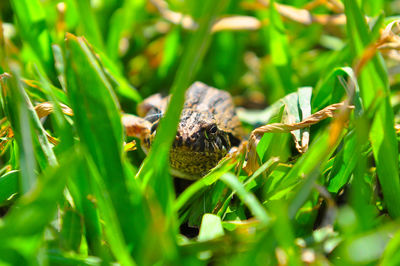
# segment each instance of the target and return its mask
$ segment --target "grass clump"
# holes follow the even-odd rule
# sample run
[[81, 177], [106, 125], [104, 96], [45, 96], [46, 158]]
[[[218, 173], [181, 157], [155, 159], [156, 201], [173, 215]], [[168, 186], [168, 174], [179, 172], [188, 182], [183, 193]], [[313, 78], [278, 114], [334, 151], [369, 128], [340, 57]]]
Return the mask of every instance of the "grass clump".
[[[399, 25], [397, 19], [398, 1], [222, 1], [104, 0], [98, 1], [10, 0], [0, 2], [0, 84], [1, 88], [0, 203], [0, 262], [5, 264], [94, 265], [117, 263], [123, 265], [176, 264], [194, 265], [217, 264], [369, 264], [398, 265], [400, 197], [398, 139]], [[169, 150], [175, 135], [186, 89], [196, 80], [230, 92], [238, 106], [238, 113], [250, 142], [245, 171], [241, 167], [246, 153], [222, 160], [215, 169], [198, 181], [188, 184], [178, 193], [178, 183], [169, 173]], [[130, 152], [125, 144], [135, 139], [127, 138], [120, 118], [123, 113], [136, 113], [136, 106], [145, 98], [157, 92], [172, 93], [169, 108], [160, 123], [152, 148], [146, 158], [140, 147]]]

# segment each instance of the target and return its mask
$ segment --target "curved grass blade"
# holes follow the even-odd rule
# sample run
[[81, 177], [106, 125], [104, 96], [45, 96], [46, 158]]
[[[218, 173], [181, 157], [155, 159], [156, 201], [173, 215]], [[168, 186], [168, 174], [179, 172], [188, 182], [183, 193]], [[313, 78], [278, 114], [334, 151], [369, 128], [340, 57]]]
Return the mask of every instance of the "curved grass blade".
[[[246, 190], [250, 191], [252, 181], [254, 180], [261, 175], [269, 168], [276, 164], [279, 160], [275, 157], [274, 157], [272, 158], [271, 158], [257, 169], [243, 184]], [[222, 206], [218, 212], [217, 215], [224, 218], [224, 216], [233, 196], [236, 193], [232, 192], [222, 205]]]
[[136, 251], [140, 248], [137, 243], [142, 230], [133, 230], [132, 225], [139, 223], [136, 217], [137, 213], [131, 213], [135, 208], [129, 197], [129, 191], [123, 166], [122, 147], [123, 135], [119, 112], [117, 103], [111, 87], [105, 75], [85, 40], [69, 34], [66, 41], [68, 55], [67, 60], [68, 64], [67, 71], [67, 84], [71, 105], [74, 111], [74, 119], [76, 128], [85, 151], [92, 158], [105, 185], [110, 196], [112, 204], [116, 211], [121, 228], [127, 244], [134, 246]]
[[[83, 165], [78, 165], [74, 175], [68, 180], [67, 186], [76, 206], [76, 210], [82, 218], [85, 228], [84, 232], [89, 250], [89, 254], [101, 257], [103, 257], [105, 253], [102, 244], [103, 239], [100, 219], [97, 208], [94, 203], [90, 200], [92, 192], [90, 188], [89, 180], [87, 178], [88, 174]], [[59, 136], [60, 142], [55, 149], [60, 155], [72, 148], [76, 149], [73, 138], [72, 128], [63, 115], [61, 108], [56, 98], [56, 89], [52, 86], [39, 69], [37, 69], [36, 73], [49, 100], [53, 103], [54, 109], [52, 117], [53, 125], [57, 136]], [[68, 239], [69, 235], [66, 236]], [[62, 228], [64, 231], [64, 226]]]
[[95, 50], [99, 55], [105, 71], [107, 75], [115, 84], [115, 89], [118, 94], [122, 96], [132, 100], [136, 102], [140, 102], [142, 99], [140, 95], [135, 88], [131, 85], [129, 83], [126, 78], [122, 75], [116, 64], [111, 60], [109, 58], [106, 54], [99, 49], [95, 49]]
[[[315, 90], [317, 91], [312, 98], [312, 108], [314, 112], [320, 110], [328, 105], [333, 103], [340, 102], [343, 96], [344, 96], [343, 89], [345, 90], [352, 103], [355, 107], [355, 113], [358, 118], [363, 112], [363, 107], [362, 100], [360, 95], [360, 91], [356, 76], [352, 68], [348, 67], [338, 67], [331, 71], [329, 75], [318, 83]], [[349, 83], [351, 85], [346, 85], [340, 82], [344, 77], [348, 77]]]
[[[21, 106], [19, 107], [27, 110], [29, 117], [28, 121], [20, 117], [19, 123], [26, 123], [26, 126], [30, 126], [30, 131], [32, 135], [33, 146], [34, 150], [34, 154], [39, 165], [42, 170], [46, 169], [49, 164], [53, 166], [57, 164], [57, 160], [52, 147], [49, 142], [47, 138], [45, 130], [42, 125], [32, 104], [26, 92], [19, 76], [13, 78], [18, 87], [16, 90], [8, 95], [18, 97], [13, 100], [18, 102], [17, 98], [19, 97]], [[16, 131], [20, 129], [16, 125], [17, 121], [13, 120], [11, 125], [16, 127]], [[13, 111], [14, 106], [8, 106], [9, 110]], [[14, 132], [19, 136], [20, 131]], [[15, 119], [12, 115], [10, 119]], [[8, 98], [9, 101], [14, 99]], [[21, 134], [25, 134], [25, 132], [21, 132]]]
[[243, 184], [238, 180], [236, 176], [230, 173], [225, 173], [220, 179], [233, 190], [237, 193], [239, 197], [250, 210], [255, 217], [260, 220], [261, 224], [267, 225], [271, 222], [271, 218], [263, 206], [262, 206], [254, 195], [246, 190]]
[[187, 205], [198, 197], [208, 187], [213, 184], [218, 180], [219, 180], [222, 175], [226, 173], [236, 165], [227, 161], [224, 162], [220, 162], [219, 166], [211, 172], [202, 178], [198, 180], [193, 184], [184, 190], [175, 201], [174, 206], [175, 211], [179, 212], [180, 210], [184, 210]]
[[10, 197], [14, 194], [18, 193], [18, 187], [19, 171], [13, 170], [15, 171], [12, 171], [8, 172], [0, 177], [0, 206]]

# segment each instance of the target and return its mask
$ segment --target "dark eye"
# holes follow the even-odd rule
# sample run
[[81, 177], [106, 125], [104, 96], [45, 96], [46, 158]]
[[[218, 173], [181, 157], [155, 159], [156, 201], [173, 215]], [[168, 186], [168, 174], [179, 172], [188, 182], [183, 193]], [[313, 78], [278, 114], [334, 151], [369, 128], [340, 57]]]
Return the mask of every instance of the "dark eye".
[[157, 122], [153, 123], [152, 127], [151, 128], [151, 133], [153, 133], [157, 128], [159, 123], [159, 119]]
[[216, 125], [215, 124], [211, 126], [210, 126], [208, 130], [208, 133], [213, 134], [217, 133], [218, 129]]

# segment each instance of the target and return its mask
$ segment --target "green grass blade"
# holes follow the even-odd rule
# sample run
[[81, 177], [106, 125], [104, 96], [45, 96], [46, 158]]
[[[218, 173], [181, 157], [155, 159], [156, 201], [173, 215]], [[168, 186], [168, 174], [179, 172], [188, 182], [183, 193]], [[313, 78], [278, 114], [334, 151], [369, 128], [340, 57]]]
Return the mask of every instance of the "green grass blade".
[[171, 90], [172, 96], [167, 111], [158, 128], [156, 137], [152, 145], [152, 148], [144, 162], [139, 177], [143, 180], [145, 185], [150, 181], [153, 188], [163, 209], [168, 213], [171, 211], [172, 199], [173, 197], [171, 179], [166, 169], [168, 169], [168, 154], [174, 138], [175, 137], [180, 115], [184, 102], [185, 92], [194, 78], [197, 69], [206, 51], [209, 42], [211, 26], [216, 16], [225, 4], [225, 0], [216, 2], [209, 0], [201, 5], [199, 20], [199, 28], [192, 36], [186, 47], [184, 54]]
[[33, 186], [37, 178], [35, 172], [37, 168], [35, 157], [33, 155], [34, 153], [33, 140], [31, 132], [29, 112], [23, 97], [23, 91], [22, 86], [16, 78], [12, 77], [10, 80], [11, 89], [7, 86], [7, 76], [2, 75], [0, 79], [2, 90], [2, 95], [5, 101], [5, 110], [9, 121], [13, 129], [18, 147], [19, 161], [21, 171], [20, 178], [20, 191], [24, 193], [28, 192]]
[[288, 215], [288, 211], [287, 206], [285, 206], [283, 202], [279, 201], [274, 201], [268, 208], [269, 212], [274, 214], [275, 219], [272, 225], [272, 230], [274, 234], [275, 238], [280, 245], [280, 246], [287, 255], [288, 259], [288, 265], [302, 265], [301, 260], [299, 247], [295, 243], [295, 237], [294, 230]]
[[[354, 71], [349, 67], [337, 67], [328, 74], [327, 77], [321, 79], [317, 85], [313, 96], [312, 103], [313, 113], [331, 104], [337, 103], [341, 101], [344, 95], [345, 89], [349, 97], [352, 97], [352, 100], [355, 107], [355, 112], [356, 116], [360, 116], [363, 111], [363, 106], [358, 83]], [[343, 88], [343, 84], [340, 83], [341, 78], [345, 78], [348, 77], [349, 83], [349, 87], [353, 85], [354, 95], [350, 95], [350, 91], [349, 88]]]
[[0, 177], [0, 206], [11, 196], [19, 191], [18, 188], [19, 171], [13, 170], [15, 171], [12, 171], [8, 172]]
[[117, 66], [113, 61], [109, 59], [108, 55], [107, 55], [99, 49], [95, 49], [96, 52], [100, 55], [101, 61], [108, 77], [115, 83], [115, 89], [118, 94], [132, 100], [136, 102], [140, 102], [142, 99], [140, 95], [134, 87], [130, 85], [128, 81], [126, 79], [121, 73]]
[[82, 215], [85, 229], [85, 236], [89, 250], [89, 254], [101, 257], [104, 255], [104, 249], [102, 245], [102, 241], [104, 240], [98, 208], [91, 199], [92, 195], [94, 194], [88, 179], [87, 177], [89, 174], [85, 166], [81, 164], [78, 167], [78, 169], [68, 182], [67, 186], [70, 192], [76, 206], [76, 210]]
[[237, 178], [237, 177], [230, 173], [225, 173], [221, 178], [222, 181], [238, 194], [239, 197], [250, 210], [255, 217], [260, 220], [260, 222], [267, 226], [270, 222], [271, 218], [263, 206], [262, 206], [254, 195], [246, 190], [243, 185]]
[[[252, 183], [253, 183], [255, 179], [264, 174], [267, 170], [273, 166], [278, 162], [278, 158], [271, 158], [257, 169], [251, 176], [247, 178], [243, 184], [246, 191], [250, 191], [252, 188]], [[235, 193], [233, 191], [226, 199], [222, 206], [218, 212], [217, 215], [221, 217], [225, 218], [226, 212], [230, 202], [231, 202], [232, 198]]]
[[64, 209], [64, 213], [62, 217], [61, 233], [61, 238], [62, 248], [66, 250], [74, 251], [75, 252], [79, 252], [79, 248], [81, 243], [82, 235], [81, 217], [78, 212], [69, 208], [69, 206]]
[[89, 0], [75, 0], [75, 2], [80, 19], [81, 25], [83, 31], [81, 34], [85, 36], [96, 48], [104, 50], [104, 44], [103, 40], [98, 23], [92, 9], [91, 8], [91, 4]]
[[[342, 137], [339, 136], [335, 143], [330, 143], [330, 131], [328, 127], [320, 136], [316, 137], [310, 148], [296, 163], [280, 185], [276, 189], [278, 190], [283, 189], [294, 184], [300, 184], [295, 194], [292, 198], [292, 202], [288, 208], [290, 217], [293, 218], [298, 210], [305, 202], [311, 190], [314, 183], [319, 176], [321, 168], [327, 161], [337, 146]], [[300, 178], [304, 176], [307, 178]]]
[[49, 249], [47, 253], [47, 257], [49, 265], [70, 265], [91, 266], [99, 266], [103, 264], [104, 263], [100, 258], [91, 256], [87, 256], [72, 254], [64, 253], [58, 250], [54, 249], [53, 250]]
[[136, 223], [135, 217], [132, 213], [134, 206], [130, 200], [123, 167], [122, 147], [123, 135], [119, 112], [117, 103], [111, 87], [104, 73], [84, 39], [78, 38], [72, 35], [67, 35], [67, 47], [69, 54], [67, 58], [68, 65], [67, 72], [67, 83], [71, 104], [74, 111], [74, 119], [76, 128], [85, 151], [92, 157], [104, 182], [112, 201], [113, 207], [115, 208], [121, 228], [127, 243], [134, 245], [138, 232], [132, 231], [132, 225]]
[[[270, 21], [269, 30], [269, 39], [270, 51], [272, 62], [276, 69], [278, 76], [277, 81], [277, 85], [281, 87], [280, 91], [284, 91], [285, 95], [289, 93], [294, 91], [294, 87], [292, 83], [292, 77], [291, 58], [289, 50], [289, 41], [287, 36], [285, 32], [285, 28], [280, 15], [275, 8], [275, 1], [271, 1], [269, 7], [269, 17]], [[282, 95], [277, 95], [279, 99]]]
[[41, 259], [37, 254], [39, 248], [43, 237], [43, 233], [45, 229], [55, 217], [58, 203], [61, 198], [68, 177], [72, 174], [75, 169], [75, 165], [79, 163], [79, 159], [74, 153], [68, 152], [62, 159], [60, 165], [53, 168], [48, 168], [45, 174], [39, 178], [34, 188], [28, 193], [22, 196], [4, 218], [0, 226], [0, 237], [2, 240], [0, 246], [0, 261], [6, 261], [12, 264], [28, 264], [34, 262], [38, 263]]
[[[136, 265], [129, 253], [128, 247], [124, 239], [123, 233], [119, 227], [118, 224], [120, 220], [119, 215], [116, 211], [115, 205], [112, 201], [112, 195], [107, 193], [108, 189], [106, 188], [106, 184], [103, 179], [98, 172], [94, 163], [88, 160], [88, 170], [94, 179], [92, 186], [92, 190], [96, 197], [100, 211], [104, 219], [108, 226], [104, 229], [108, 240], [110, 244], [110, 247], [114, 254], [120, 262], [124, 265]], [[137, 237], [136, 241], [140, 239]]]
[[357, 162], [360, 156], [360, 151], [355, 149], [358, 147], [355, 132], [351, 132], [345, 136], [344, 141], [344, 146], [335, 157], [333, 164], [332, 169], [329, 175], [329, 183], [327, 188], [329, 192], [338, 193], [341, 188], [346, 185], [350, 177], [353, 172]]
[[[59, 166], [49, 168], [38, 181], [33, 190], [21, 197], [16, 204], [4, 218], [0, 226], [0, 236], [3, 240], [21, 237], [27, 238], [42, 234], [45, 228], [54, 217], [57, 208], [57, 204], [61, 197], [66, 184], [67, 178], [75, 171], [75, 167], [79, 162], [79, 158], [74, 153], [70, 151], [63, 156], [62, 161]], [[24, 247], [21, 246], [21, 252]]]
[[122, 6], [117, 10], [115, 11], [110, 20], [109, 26], [109, 30], [107, 38], [107, 54], [111, 60], [117, 60], [119, 56], [118, 52], [120, 49], [120, 42], [123, 37], [127, 37], [128, 33], [134, 29], [137, 25], [143, 18], [146, 14], [145, 6], [147, 2], [144, 0], [128, 0], [123, 2]]
[[[382, 186], [385, 203], [386, 203], [390, 214], [394, 217], [400, 217], [400, 196], [400, 186], [398, 164], [398, 148], [394, 126], [394, 116], [389, 97], [389, 88], [386, 70], [379, 55], [377, 55], [365, 66], [360, 74], [360, 80], [361, 96], [367, 109], [377, 98], [382, 99], [377, 109], [370, 132], [370, 139], [372, 144], [379, 180]], [[371, 42], [370, 34], [363, 15], [356, 2], [348, 0], [344, 1], [347, 20], [347, 26], [353, 50], [357, 56], [361, 56], [364, 51]]]
[[219, 164], [219, 167], [202, 178], [198, 180], [183, 191], [178, 197], [175, 201], [174, 205], [175, 211], [179, 212], [177, 211], [184, 209], [188, 204], [194, 200], [208, 187], [213, 184], [224, 174], [233, 168], [235, 165], [226, 161]]
[[12, 0], [11, 3], [17, 19], [20, 32], [24, 42], [31, 47], [40, 65], [45, 69], [47, 74], [52, 80], [56, 81], [56, 75], [53, 56], [51, 47], [52, 41], [51, 36], [47, 28], [46, 21], [46, 16], [43, 5], [40, 0]]

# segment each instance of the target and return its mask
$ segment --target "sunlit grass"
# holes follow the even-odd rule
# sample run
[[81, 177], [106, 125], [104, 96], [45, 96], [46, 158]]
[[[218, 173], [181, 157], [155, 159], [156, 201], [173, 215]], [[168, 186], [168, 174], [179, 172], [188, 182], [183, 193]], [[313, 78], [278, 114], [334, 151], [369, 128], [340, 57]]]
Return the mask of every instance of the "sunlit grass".
[[[400, 185], [399, 180], [398, 127], [400, 104], [398, 93], [399, 84], [397, 23], [392, 24], [399, 12], [400, 1], [226, 1], [101, 0], [97, 1], [11, 0], [0, 2], [0, 83], [1, 87], [0, 172], [0, 264], [23, 265], [95, 265], [117, 263], [122, 265], [177, 264], [191, 265], [224, 264], [250, 265], [315, 263], [396, 265], [400, 263], [399, 246]], [[266, 123], [295, 124], [330, 105], [344, 101], [344, 107], [334, 118], [322, 120], [310, 127], [291, 132], [263, 134], [255, 150], [250, 150], [255, 162], [244, 170], [245, 151], [233, 153], [202, 179], [184, 185], [183, 192], [176, 193], [174, 189], [183, 186], [169, 174], [168, 154], [177, 127], [186, 89], [196, 80], [230, 92], [238, 106], [253, 110], [238, 110], [248, 137], [253, 129]], [[136, 150], [125, 152], [124, 145], [133, 139], [126, 137], [121, 120], [122, 113], [136, 113], [136, 105], [151, 94], [172, 93], [169, 107], [157, 130], [157, 136], [146, 158], [137, 142]], [[36, 113], [34, 107], [43, 102], [51, 102], [54, 110], [44, 118]], [[71, 107], [73, 114], [65, 111], [65, 106]]]

